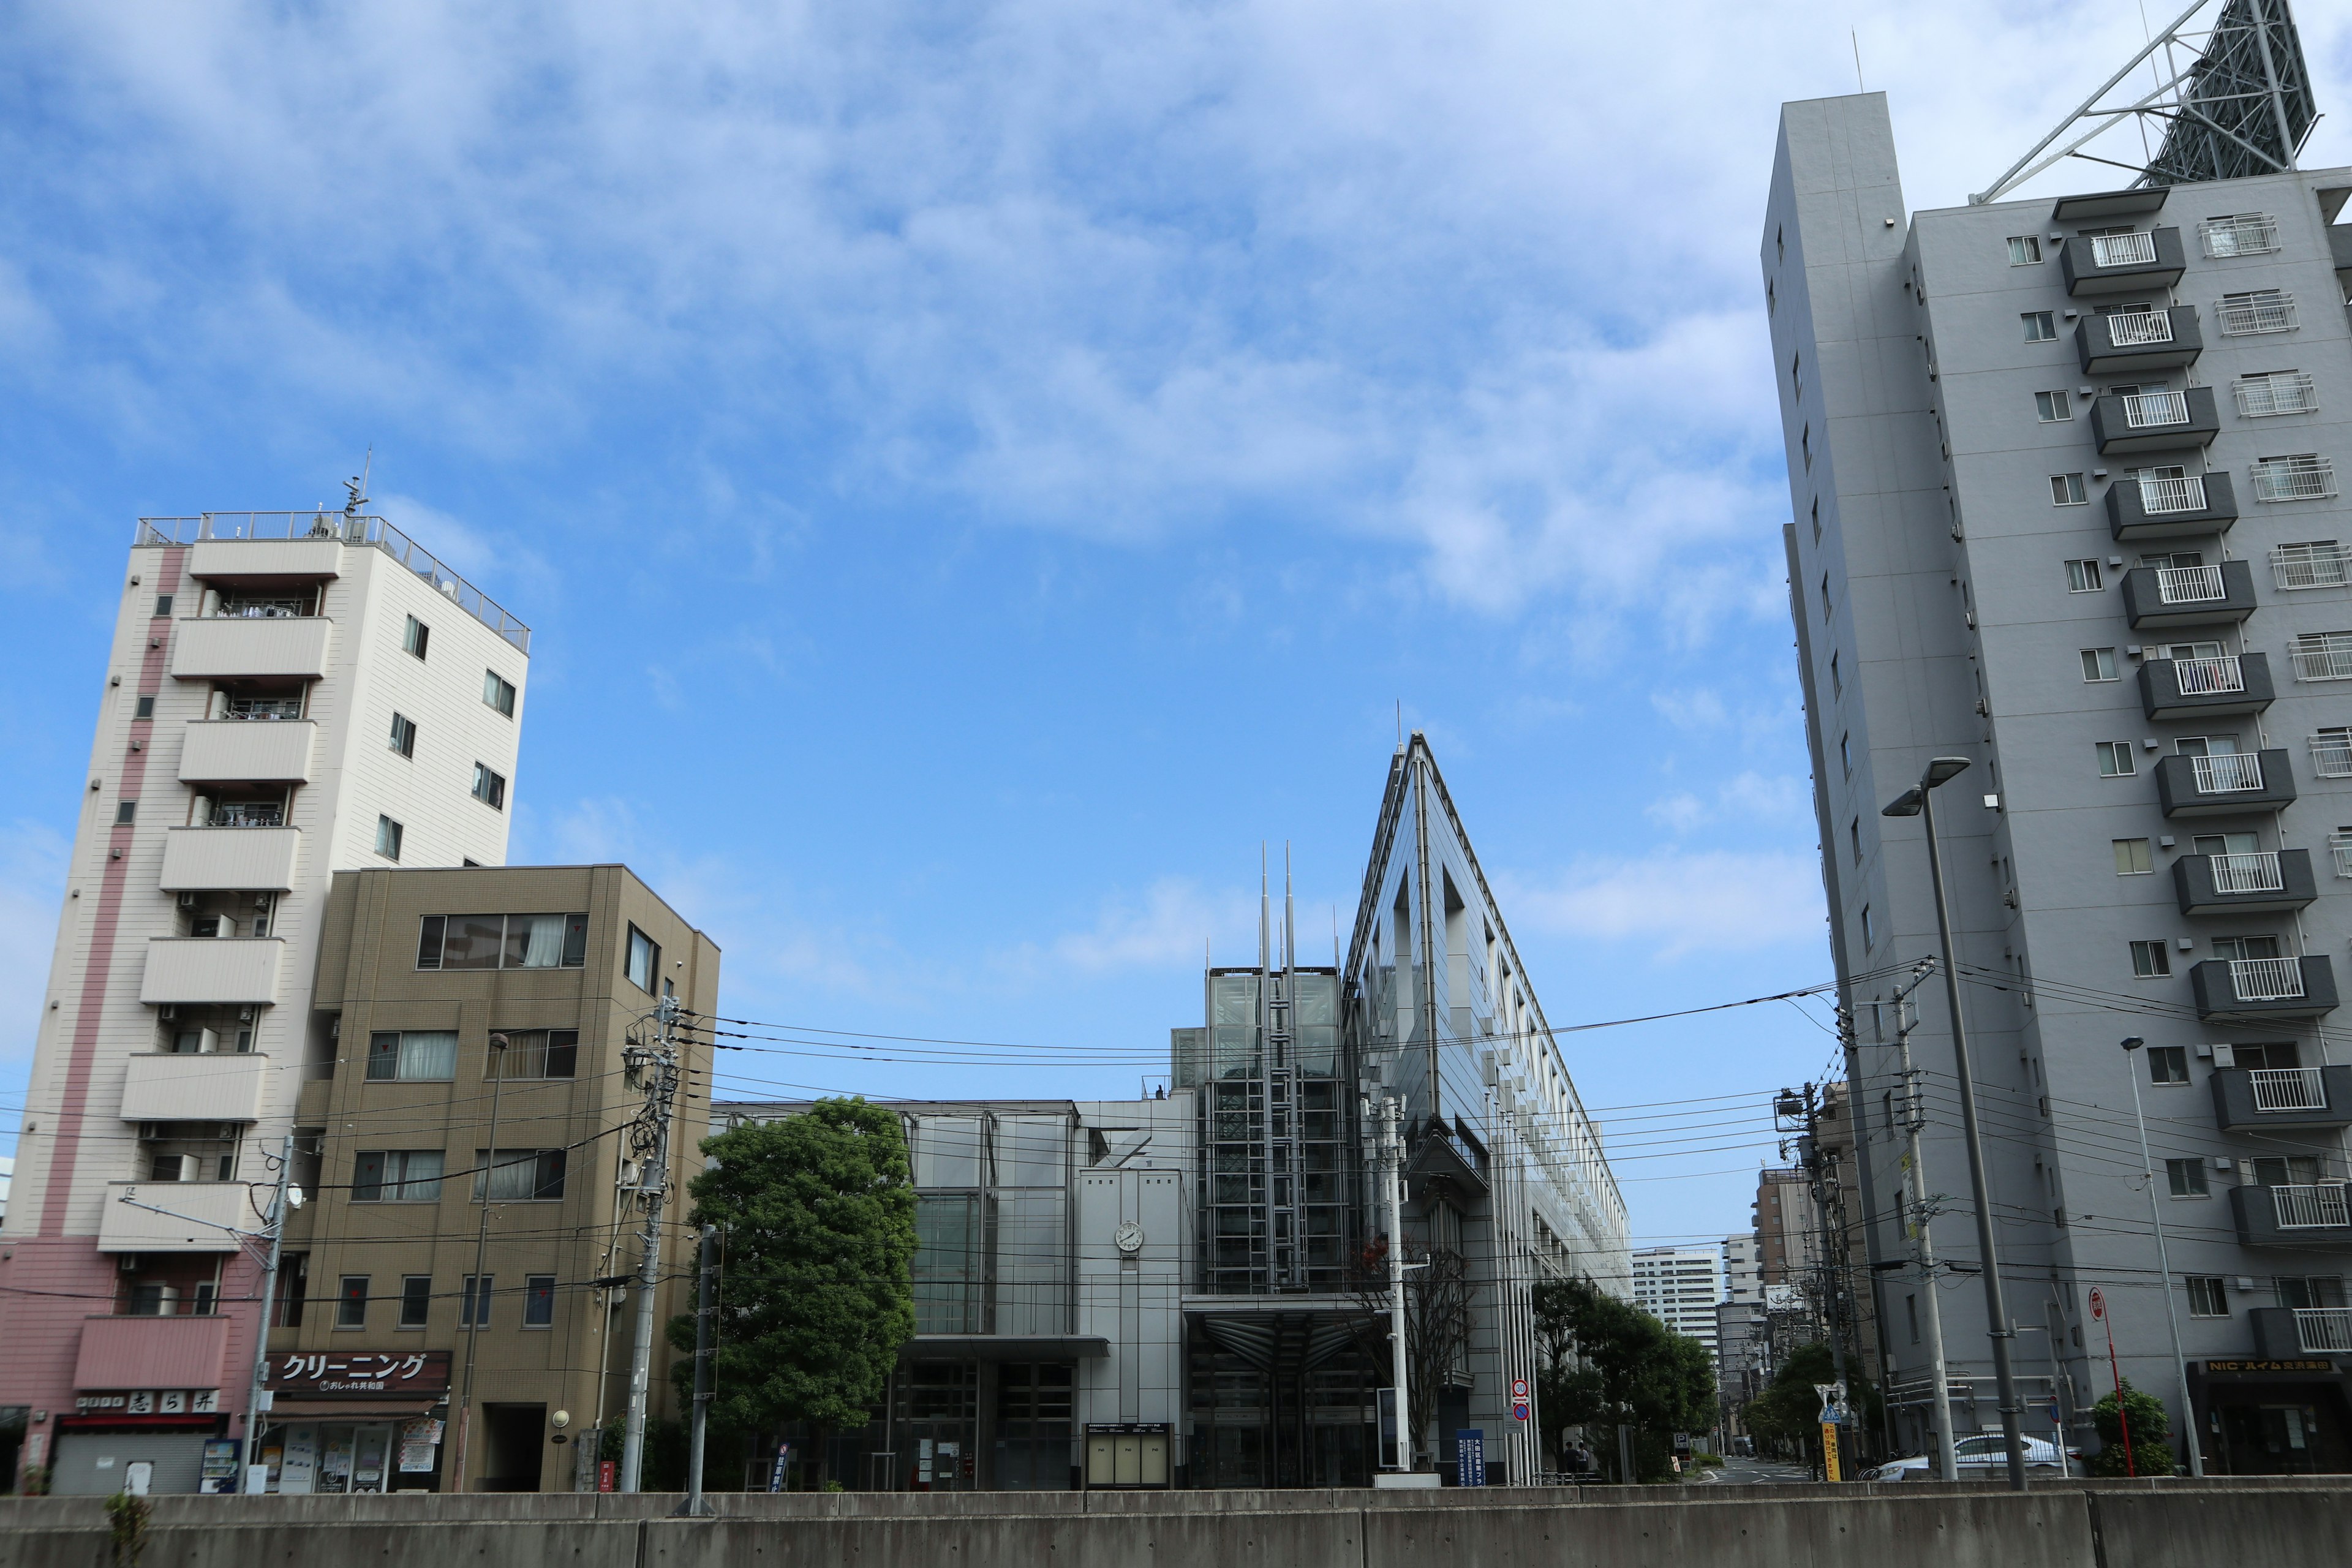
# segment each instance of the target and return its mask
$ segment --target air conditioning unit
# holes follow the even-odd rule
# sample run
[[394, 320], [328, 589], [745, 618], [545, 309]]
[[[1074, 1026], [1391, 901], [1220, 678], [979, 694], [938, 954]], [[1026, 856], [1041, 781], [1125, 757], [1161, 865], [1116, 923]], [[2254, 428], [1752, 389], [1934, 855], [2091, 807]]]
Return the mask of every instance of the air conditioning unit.
[[126, 1274], [137, 1272], [142, 1264], [140, 1255], [125, 1253], [119, 1256], [118, 1266], [120, 1271]]
[[195, 910], [198, 903], [198, 895], [193, 891], [183, 890], [177, 894], [176, 903], [179, 910], [185, 911]]
[[177, 1005], [164, 1004], [159, 1007], [159, 1018], [164, 1022], [174, 1022], [178, 1016]]

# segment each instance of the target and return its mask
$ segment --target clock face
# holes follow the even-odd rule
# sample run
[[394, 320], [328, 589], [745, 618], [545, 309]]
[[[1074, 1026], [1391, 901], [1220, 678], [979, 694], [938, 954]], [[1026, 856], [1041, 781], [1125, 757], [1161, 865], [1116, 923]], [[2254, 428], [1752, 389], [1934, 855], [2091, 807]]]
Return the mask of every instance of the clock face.
[[1120, 1225], [1114, 1233], [1113, 1241], [1118, 1249], [1122, 1253], [1132, 1254], [1139, 1251], [1144, 1240], [1144, 1235], [1140, 1226], [1130, 1221]]

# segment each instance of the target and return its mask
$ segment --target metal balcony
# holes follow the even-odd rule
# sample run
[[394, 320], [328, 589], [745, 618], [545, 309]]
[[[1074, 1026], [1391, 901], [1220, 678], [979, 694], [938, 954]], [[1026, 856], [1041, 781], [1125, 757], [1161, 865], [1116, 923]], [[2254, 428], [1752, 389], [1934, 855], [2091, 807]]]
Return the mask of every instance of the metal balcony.
[[2341, 1182], [2273, 1186], [2242, 1185], [2230, 1189], [2232, 1217], [2242, 1246], [2298, 1247], [2340, 1243], [2352, 1237], [2352, 1203], [2347, 1203], [2346, 1186]]
[[2112, 535], [2119, 542], [2225, 533], [2240, 516], [2231, 475], [2219, 470], [2171, 479], [2119, 479], [2107, 489], [2105, 501]]
[[2125, 573], [2123, 595], [2127, 620], [2135, 630], [2240, 622], [2250, 616], [2256, 607], [2251, 563], [2240, 558], [2203, 566], [2169, 568], [2138, 567]]
[[2218, 411], [2212, 387], [2200, 386], [2183, 390], [2097, 396], [2091, 406], [2091, 426], [2099, 453], [2111, 456], [2206, 447], [2219, 433]]
[[2247, 1312], [2257, 1360], [2285, 1361], [2352, 1352], [2352, 1309], [2336, 1308], [2304, 1309], [2277, 1307], [2256, 1307]]
[[2161, 809], [2168, 817], [2195, 817], [2273, 810], [2294, 801], [2297, 793], [2285, 750], [2274, 748], [2252, 752], [2224, 753], [2200, 757], [2175, 755], [2160, 757], [2156, 772]]
[[2150, 311], [2110, 315], [2093, 313], [2079, 320], [2074, 336], [2083, 374], [2097, 375], [2180, 367], [2194, 363], [2201, 352], [2201, 337], [2193, 306], [2176, 306]]
[[2318, 1017], [2335, 1010], [2338, 1001], [2330, 962], [2326, 955], [2307, 955], [2301, 958], [2205, 961], [2192, 965], [2189, 971], [2194, 999], [2200, 1019], [2253, 1021]]
[[2258, 1132], [2266, 1130], [2326, 1129], [2352, 1125], [2352, 1065], [2302, 1068], [2217, 1068], [2210, 1077], [2217, 1125], [2225, 1133]]
[[2300, 909], [2316, 901], [2316, 889], [2308, 849], [2294, 849], [2248, 855], [2184, 856], [2174, 861], [2173, 873], [2179, 910], [2185, 914], [2200, 915], [2271, 912]]
[[2177, 282], [2185, 272], [2185, 254], [2178, 227], [2160, 227], [2140, 233], [2112, 236], [2077, 237], [2065, 242], [2060, 251], [2061, 273], [2069, 295], [2081, 297], [2163, 289]]
[[2263, 711], [2276, 699], [2265, 653], [2191, 659], [2147, 658], [2142, 664], [2137, 676], [2145, 715], [2152, 720], [2244, 714]]

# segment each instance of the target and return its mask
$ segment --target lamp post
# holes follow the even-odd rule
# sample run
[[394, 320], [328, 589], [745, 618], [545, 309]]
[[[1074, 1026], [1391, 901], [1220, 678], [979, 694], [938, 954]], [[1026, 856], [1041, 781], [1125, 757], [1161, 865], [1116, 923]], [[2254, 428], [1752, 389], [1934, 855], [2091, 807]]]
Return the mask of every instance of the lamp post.
[[2136, 1064], [2136, 1053], [2146, 1042], [2139, 1037], [2122, 1039], [2143, 1156], [2143, 1164], [2165, 1298], [2166, 1310], [2184, 1421], [2191, 1475], [2201, 1479], [2205, 1475], [2194, 1403], [2191, 1398], [2178, 1316], [2165, 1232], [2156, 1190], [2144, 1114], [2137, 1073], [2131, 1069]]
[[1939, 757], [1930, 761], [1918, 784], [1883, 809], [1883, 816], [1923, 816], [1952, 1032], [1955, 1064], [1977, 1225], [1990, 1341], [2011, 1489], [2025, 1490], [2026, 1478], [2021, 1424], [2011, 1352], [2014, 1332], [2010, 1324], [1997, 1258], [1995, 1234], [1962, 1008], [1959, 982], [1933, 811], [1934, 791], [1971, 766], [1967, 758]]

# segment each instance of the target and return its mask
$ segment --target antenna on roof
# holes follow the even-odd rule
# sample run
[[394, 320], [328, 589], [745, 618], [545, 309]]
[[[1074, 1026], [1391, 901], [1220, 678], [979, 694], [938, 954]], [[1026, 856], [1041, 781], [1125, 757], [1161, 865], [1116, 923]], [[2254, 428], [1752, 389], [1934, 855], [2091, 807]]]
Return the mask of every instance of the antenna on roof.
[[365, 493], [372, 472], [372, 442], [366, 453], [362, 475], [355, 476], [345, 481], [348, 498], [344, 511], [345, 515], [354, 517], [360, 515], [360, 509], [368, 504], [371, 499]]

